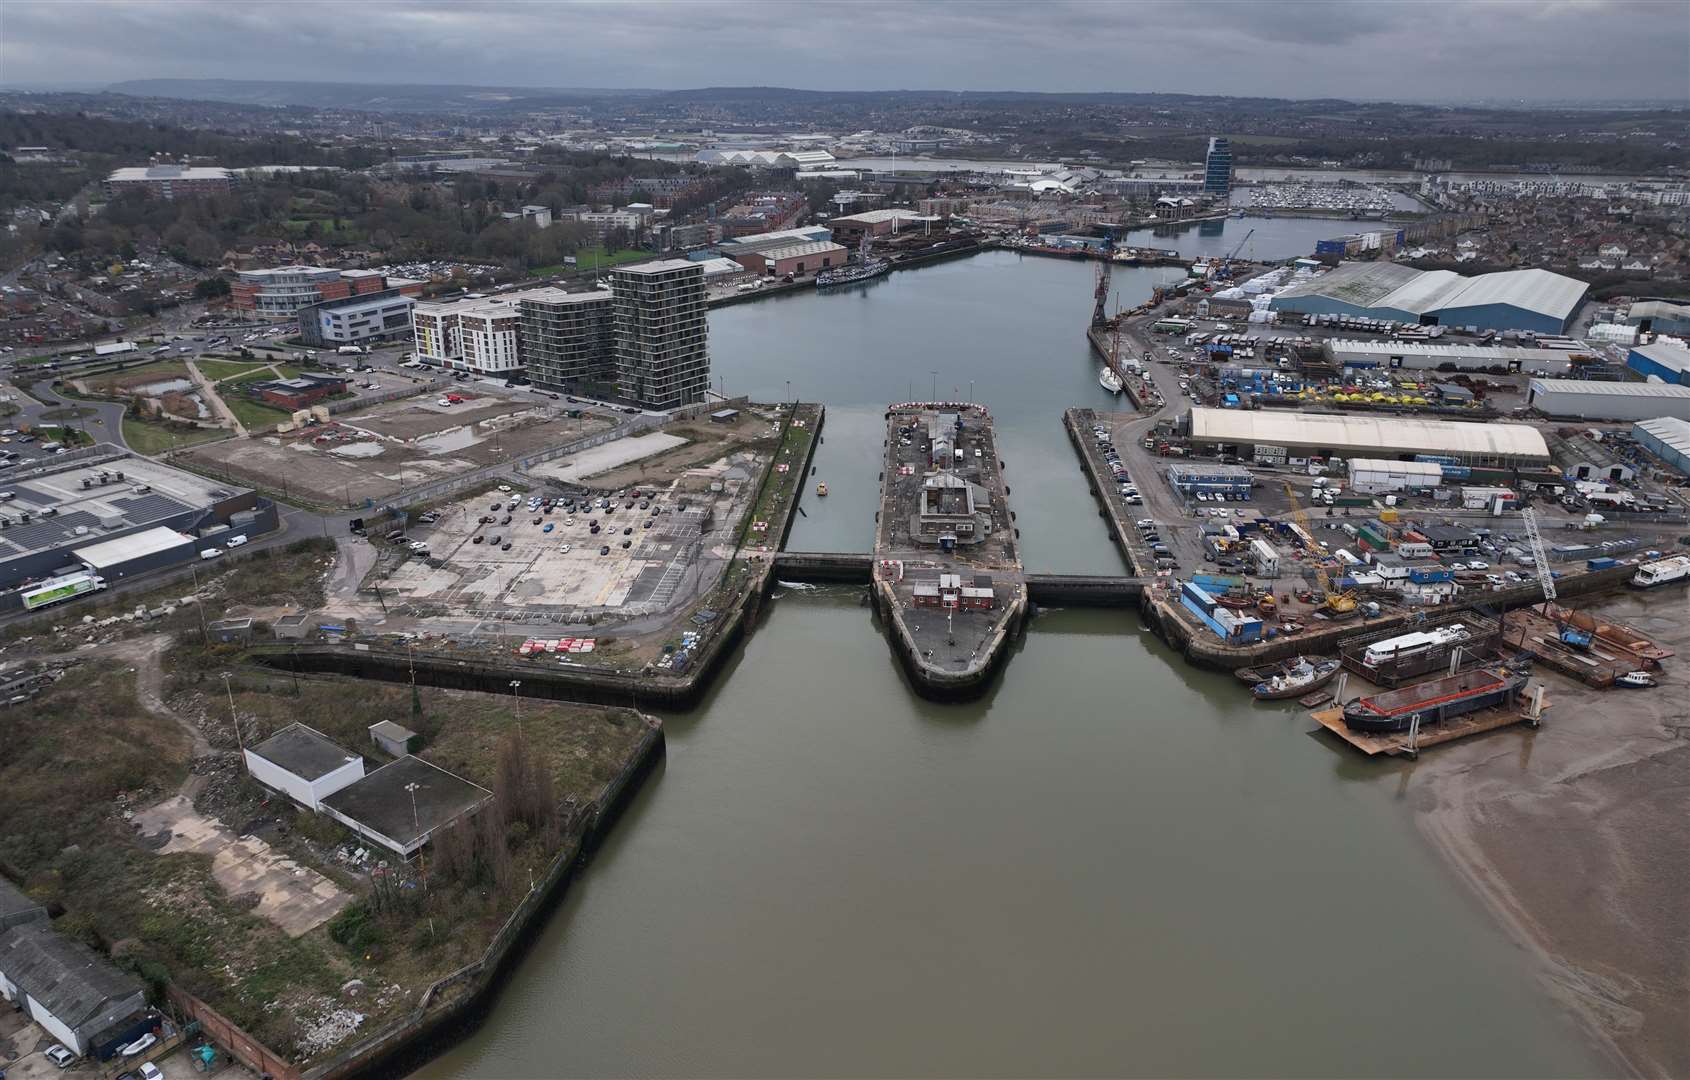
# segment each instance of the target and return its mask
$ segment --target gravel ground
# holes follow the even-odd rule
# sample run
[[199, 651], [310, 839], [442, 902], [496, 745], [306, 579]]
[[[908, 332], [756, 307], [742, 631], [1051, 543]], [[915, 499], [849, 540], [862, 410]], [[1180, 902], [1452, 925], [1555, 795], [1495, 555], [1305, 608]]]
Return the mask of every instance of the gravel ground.
[[1690, 811], [1690, 707], [1686, 701], [1690, 638], [1683, 588], [1647, 594], [1629, 593], [1597, 601], [1591, 610], [1636, 627], [1679, 653], [1665, 663], [1662, 685], [1650, 691], [1593, 690], [1546, 671], [1553, 709], [1539, 732], [1524, 728], [1431, 750], [1410, 768], [1420, 826], [1463, 878], [1475, 888], [1516, 938], [1538, 956], [1553, 994], [1582, 1018], [1615, 1058], [1615, 1070], [1651, 1077], [1690, 1077]]

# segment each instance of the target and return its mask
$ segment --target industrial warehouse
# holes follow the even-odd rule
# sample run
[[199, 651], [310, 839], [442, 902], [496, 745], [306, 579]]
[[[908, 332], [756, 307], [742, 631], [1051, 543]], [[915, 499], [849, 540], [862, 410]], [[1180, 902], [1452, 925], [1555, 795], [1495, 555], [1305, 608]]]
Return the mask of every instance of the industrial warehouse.
[[1251, 411], [1197, 407], [1190, 410], [1189, 435], [1193, 448], [1233, 448], [1237, 454], [1253, 456], [1259, 446], [1276, 447], [1297, 454], [1379, 457], [1383, 455], [1437, 454], [1475, 465], [1543, 465], [1550, 460], [1549, 448], [1541, 432], [1521, 424], [1486, 424], [1402, 417], [1375, 417], [1264, 410]]
[[1480, 330], [1524, 330], [1557, 335], [1567, 332], [1588, 288], [1587, 283], [1542, 269], [1509, 270], [1468, 278], [1450, 271], [1423, 271], [1387, 261], [1346, 263], [1276, 294], [1271, 301], [1271, 310], [1289, 314], [1337, 314], [1415, 324], [1471, 327]]
[[[251, 537], [277, 528], [276, 506], [251, 490], [225, 486], [106, 445], [80, 452], [77, 462], [60, 462], [6, 478], [0, 493], [0, 586], [8, 589], [97, 563], [96, 571], [112, 583], [123, 577], [182, 563], [237, 532]], [[22, 603], [19, 592], [8, 592], [0, 603], [9, 609]]]
[[1661, 417], [1690, 420], [1690, 387], [1656, 382], [1641, 383], [1577, 380], [1531, 379], [1528, 391], [1528, 406], [1549, 417], [1594, 420], [1644, 420]]

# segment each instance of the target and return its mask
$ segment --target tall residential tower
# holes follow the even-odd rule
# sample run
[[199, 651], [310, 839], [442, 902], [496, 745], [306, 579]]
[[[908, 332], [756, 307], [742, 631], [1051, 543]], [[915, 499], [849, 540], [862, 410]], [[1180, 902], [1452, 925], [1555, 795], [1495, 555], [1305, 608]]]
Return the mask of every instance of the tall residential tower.
[[674, 258], [618, 268], [612, 272], [615, 366], [619, 395], [652, 408], [667, 409], [703, 401], [709, 382], [706, 299], [702, 264]]

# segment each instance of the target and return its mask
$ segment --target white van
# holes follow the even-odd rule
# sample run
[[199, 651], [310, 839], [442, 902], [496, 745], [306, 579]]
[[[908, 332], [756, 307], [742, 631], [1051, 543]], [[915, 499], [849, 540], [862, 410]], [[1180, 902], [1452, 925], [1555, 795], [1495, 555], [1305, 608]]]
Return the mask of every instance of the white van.
[[213, 547], [204, 550], [200, 554], [201, 560], [212, 560], [221, 556], [224, 552], [220, 548]]
[[229, 538], [226, 542], [227, 548], [234, 548], [245, 545], [249, 539], [244, 535], [237, 535]]

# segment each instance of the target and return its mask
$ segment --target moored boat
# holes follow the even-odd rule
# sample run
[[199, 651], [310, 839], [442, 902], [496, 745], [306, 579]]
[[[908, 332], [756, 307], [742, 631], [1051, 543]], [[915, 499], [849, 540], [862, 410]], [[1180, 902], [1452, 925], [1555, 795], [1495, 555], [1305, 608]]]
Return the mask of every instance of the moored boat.
[[1234, 670], [1235, 677], [1250, 686], [1272, 679], [1306, 662], [1303, 656], [1295, 656], [1285, 660]]
[[818, 482], [816, 489], [816, 495], [825, 497], [828, 493], [828, 489], [825, 482]]
[[1305, 661], [1294, 669], [1257, 684], [1252, 689], [1253, 696], [1258, 700], [1278, 700], [1302, 695], [1319, 688], [1332, 680], [1342, 667], [1338, 659], [1325, 659], [1310, 663]]
[[1635, 670], [1617, 677], [1614, 683], [1615, 686], [1630, 688], [1651, 688], [1659, 685], [1655, 677], [1646, 671]]
[[1481, 668], [1447, 677], [1383, 692], [1377, 695], [1355, 699], [1343, 706], [1343, 721], [1350, 730], [1371, 733], [1389, 733], [1407, 731], [1417, 719], [1423, 725], [1446, 720], [1487, 707], [1507, 703], [1515, 699], [1528, 681], [1527, 674], [1500, 668]]
[[1105, 366], [1100, 370], [1099, 383], [1105, 389], [1114, 394], [1118, 394], [1122, 392], [1124, 385], [1119, 375], [1109, 367]]

